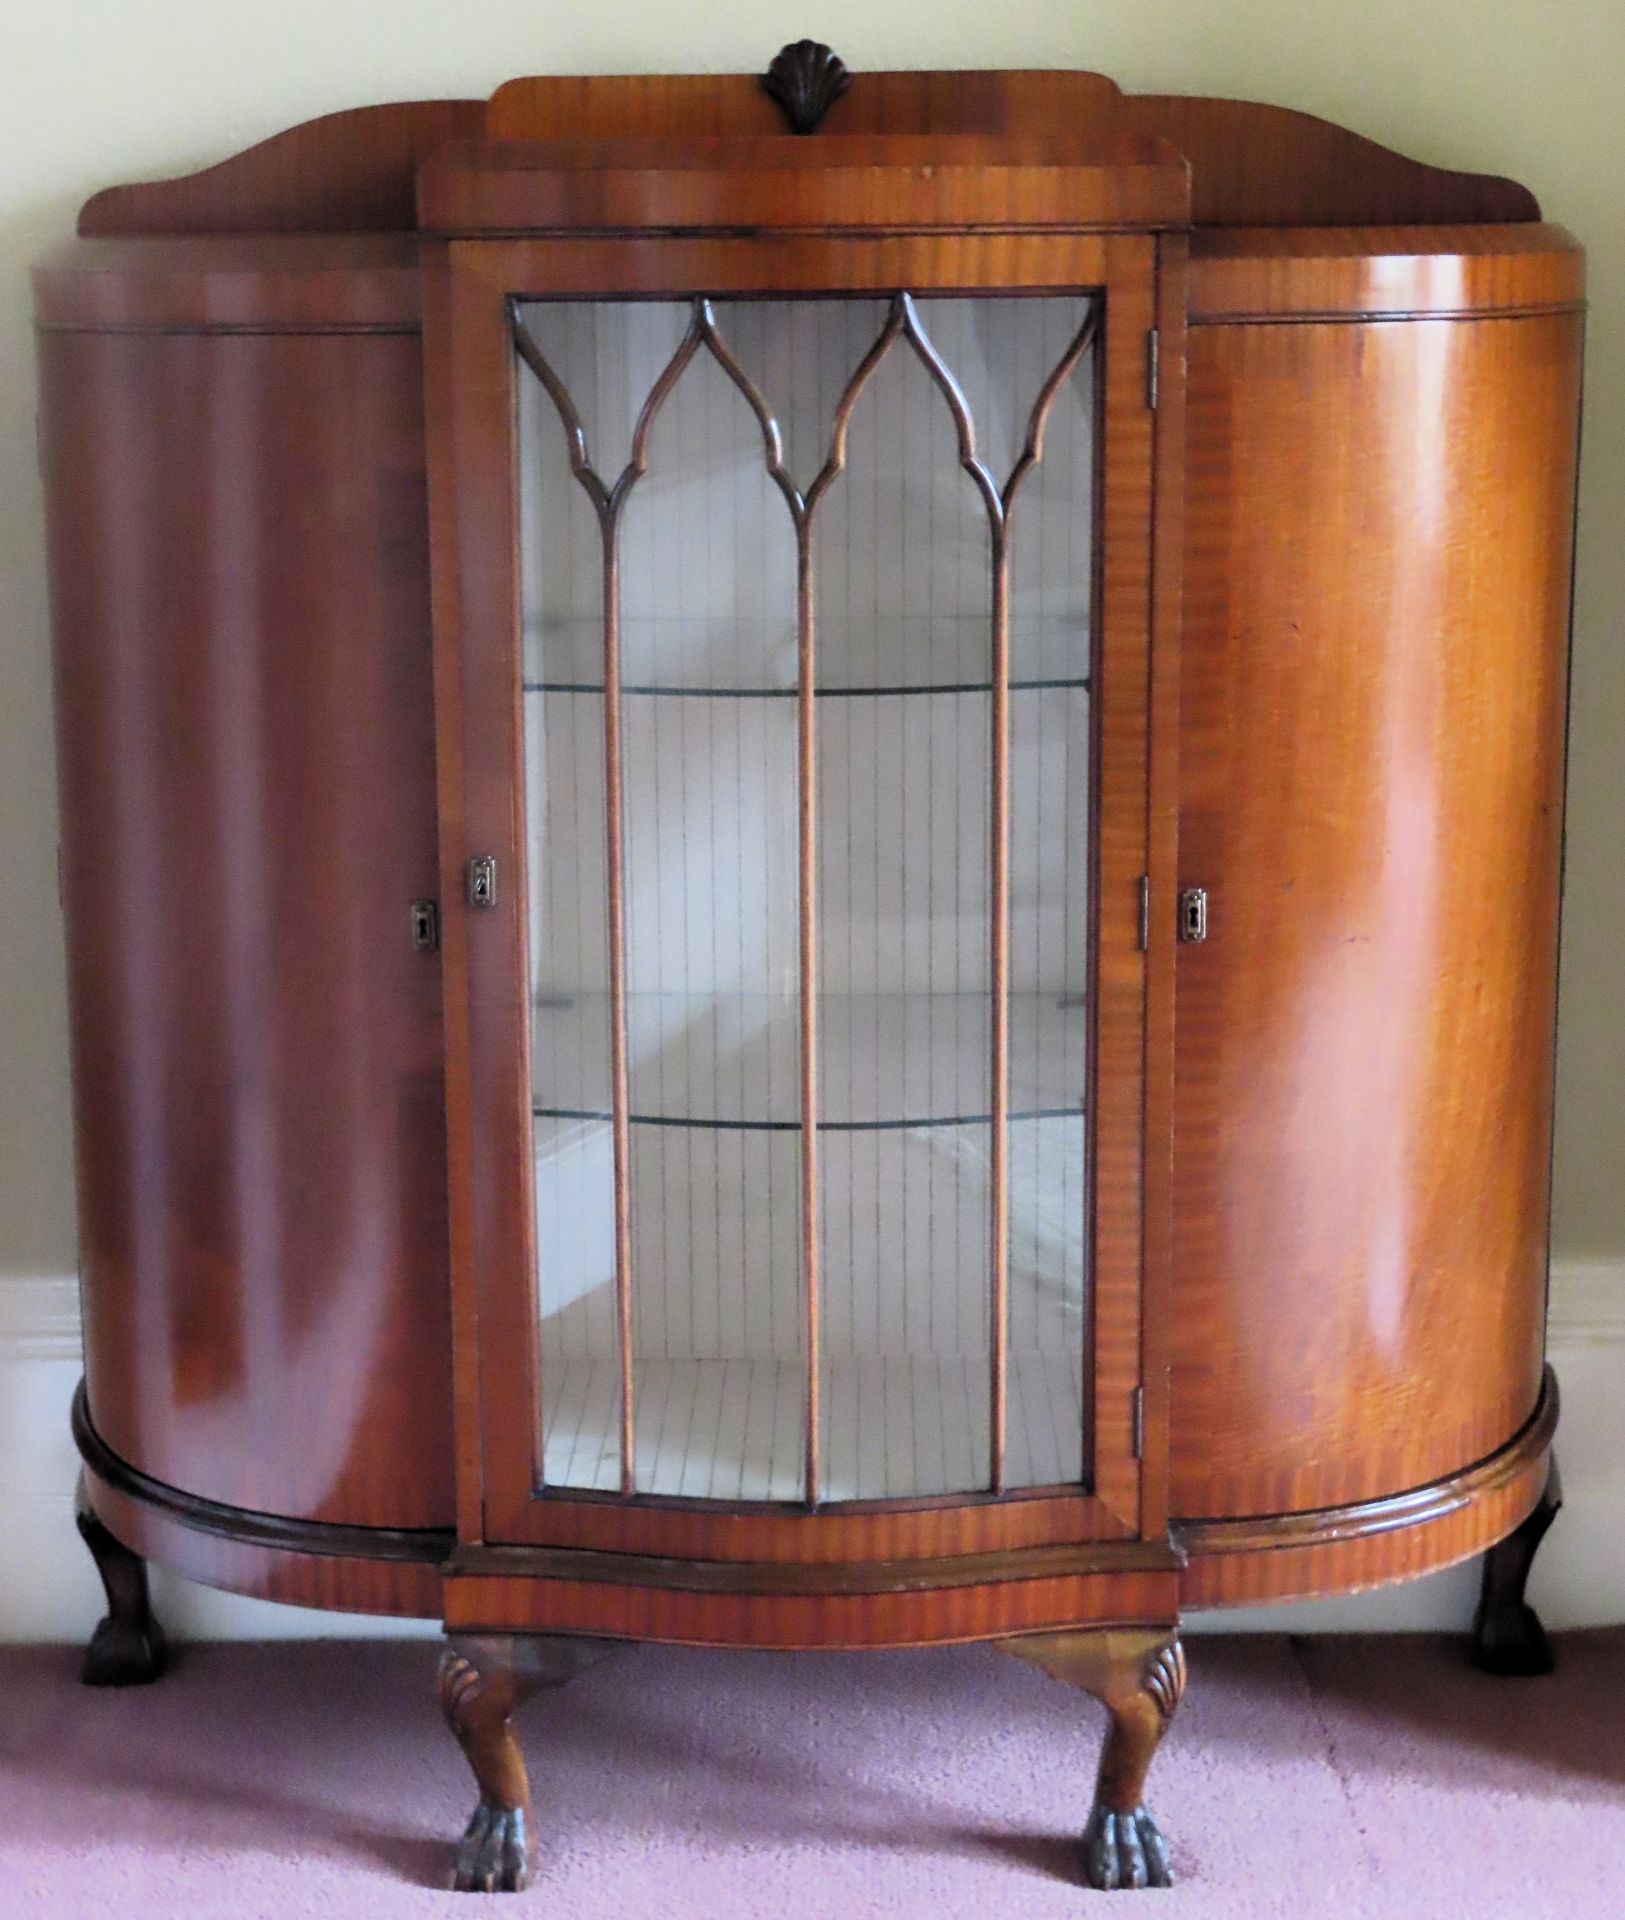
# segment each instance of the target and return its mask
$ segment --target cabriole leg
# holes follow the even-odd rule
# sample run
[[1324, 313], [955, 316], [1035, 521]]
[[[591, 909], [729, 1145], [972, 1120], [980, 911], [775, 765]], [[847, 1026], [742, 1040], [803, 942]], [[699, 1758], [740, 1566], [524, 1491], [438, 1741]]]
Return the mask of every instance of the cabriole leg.
[[1161, 1739], [1182, 1697], [1186, 1678], [1185, 1658], [1175, 1629], [1098, 1629], [1024, 1636], [999, 1642], [1003, 1650], [1035, 1664], [1056, 1678], [1093, 1695], [1105, 1704], [1112, 1719], [1101, 1758], [1094, 1802], [1084, 1834], [1083, 1863], [1085, 1883], [1099, 1890], [1172, 1885], [1168, 1851], [1154, 1819], [1143, 1803], [1146, 1775]]
[[81, 1679], [88, 1686], [133, 1686], [155, 1681], [163, 1671], [166, 1653], [163, 1633], [151, 1610], [145, 1561], [117, 1540], [92, 1509], [82, 1472], [76, 1490], [76, 1522], [81, 1537], [94, 1560], [107, 1597], [108, 1611], [95, 1630], [84, 1656]]
[[1555, 1664], [1551, 1646], [1537, 1614], [1525, 1599], [1526, 1585], [1536, 1553], [1562, 1504], [1562, 1484], [1554, 1455], [1543, 1495], [1521, 1525], [1485, 1555], [1480, 1599], [1473, 1627], [1472, 1658], [1483, 1671], [1502, 1676], [1531, 1676], [1549, 1673]]
[[509, 1892], [526, 1887], [534, 1862], [531, 1795], [524, 1758], [512, 1721], [513, 1711], [535, 1691], [559, 1685], [616, 1650], [615, 1643], [572, 1638], [498, 1635], [448, 1637], [439, 1668], [439, 1697], [442, 1711], [476, 1778], [480, 1796], [455, 1854], [450, 1886], [457, 1891]]

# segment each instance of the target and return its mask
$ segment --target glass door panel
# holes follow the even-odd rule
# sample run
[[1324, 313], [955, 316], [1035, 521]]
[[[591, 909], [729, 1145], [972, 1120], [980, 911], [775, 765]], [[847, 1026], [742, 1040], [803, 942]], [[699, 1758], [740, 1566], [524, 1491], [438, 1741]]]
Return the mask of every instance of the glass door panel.
[[651, 1494], [750, 1500], [796, 1500], [803, 1490], [804, 1349], [800, 1303], [799, 1054], [796, 1043], [797, 897], [794, 531], [763, 465], [760, 428], [749, 407], [710, 353], [698, 355], [671, 390], [648, 435], [648, 472], [628, 501], [621, 559], [624, 632], [637, 640], [624, 658], [626, 832], [637, 1490]]
[[[534, 1178], [541, 1281], [539, 1342], [543, 1423], [543, 1480], [553, 1485], [614, 1490], [622, 1484], [616, 1281], [617, 1252], [616, 1169], [612, 1119], [606, 809], [600, 529], [592, 500], [573, 483], [565, 442], [545, 389], [528, 380], [519, 386], [519, 498], [522, 535], [522, 695], [525, 778]], [[597, 339], [602, 317], [592, 308], [557, 309], [550, 347], [564, 376], [585, 399], [606, 442], [614, 442], [616, 392], [602, 392]], [[623, 461], [630, 428], [618, 434]]]
[[[1010, 1073], [1007, 1484], [1014, 1487], [1083, 1481], [1087, 1476], [1089, 1310], [1086, 1098], [1089, 1070], [1091, 699], [1095, 582], [1096, 371], [1092, 345], [1062, 381], [1044, 418], [1041, 461], [1023, 479], [1010, 520], [1009, 883]], [[989, 362], [1013, 368], [1002, 409], [995, 393], [990, 410], [1001, 462], [1015, 460], [1039, 395], [1091, 319], [1076, 302], [988, 302]]]
[[839, 1502], [1086, 1481], [1089, 823], [1097, 303], [1092, 297], [910, 300], [527, 302], [516, 309], [543, 1485], [706, 1499]]
[[833, 1498], [972, 1491], [989, 1484], [991, 1424], [989, 1119], [992, 1103], [990, 971], [990, 547], [986, 505], [959, 461], [956, 423], [925, 362], [898, 333], [856, 398], [849, 417], [845, 469], [821, 511], [815, 559], [818, 647], [818, 910], [821, 1068], [822, 1428], [825, 1482]]

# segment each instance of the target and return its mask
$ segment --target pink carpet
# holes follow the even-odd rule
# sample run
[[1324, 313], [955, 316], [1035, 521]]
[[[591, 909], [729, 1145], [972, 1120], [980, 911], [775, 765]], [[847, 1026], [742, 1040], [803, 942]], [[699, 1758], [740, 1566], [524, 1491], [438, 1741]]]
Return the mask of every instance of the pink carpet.
[[[1191, 1640], [1191, 1689], [1151, 1780], [1181, 1883], [1170, 1893], [1089, 1895], [1069, 1880], [1097, 1752], [1100, 1711], [1036, 1672], [982, 1648], [884, 1655], [771, 1656], [640, 1649], [528, 1708], [524, 1718], [544, 1851], [536, 1885], [495, 1910], [565, 1920], [851, 1920], [868, 1914], [933, 1920], [1034, 1920], [1107, 1912], [1295, 1920], [1500, 1920], [1625, 1914], [1625, 1630], [1565, 1636], [1552, 1679], [1497, 1683], [1466, 1667], [1459, 1644], [1441, 1640]], [[433, 1646], [401, 1643], [183, 1647], [157, 1687], [116, 1694], [79, 1688], [74, 1649], [0, 1649], [0, 1920], [167, 1920], [176, 1915], [242, 1920], [471, 1914], [489, 1907], [437, 1886], [472, 1787], [432, 1705]]]

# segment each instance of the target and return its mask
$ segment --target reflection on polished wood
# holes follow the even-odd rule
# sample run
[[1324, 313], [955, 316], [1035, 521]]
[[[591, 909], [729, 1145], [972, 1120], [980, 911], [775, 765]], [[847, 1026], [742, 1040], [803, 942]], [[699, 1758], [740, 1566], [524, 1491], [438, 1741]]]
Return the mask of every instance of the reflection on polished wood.
[[160, 1480], [231, 1505], [334, 1522], [420, 1528], [449, 1523], [451, 1450], [438, 974], [409, 941], [409, 902], [436, 895], [420, 343], [406, 335], [298, 333], [239, 336], [63, 331], [40, 336], [42, 431], [55, 633], [62, 848], [88, 1382], [97, 1425], [109, 1446]]
[[1563, 227], [1531, 221], [1521, 225], [1211, 230], [1192, 235], [1189, 303], [1194, 325], [1251, 320], [1263, 321], [1398, 317], [1516, 315], [1577, 308], [1584, 300], [1584, 255]]
[[81, 1481], [82, 1511], [93, 1515], [110, 1537], [132, 1553], [206, 1583], [260, 1598], [357, 1612], [436, 1616], [441, 1612], [441, 1568], [456, 1543], [450, 1529], [405, 1530], [372, 1525], [352, 1526], [259, 1512], [215, 1501], [157, 1481], [114, 1453], [91, 1424], [82, 1381], [72, 1408], [73, 1437], [84, 1463]]
[[1245, 1605], [1361, 1590], [1431, 1572], [1484, 1551], [1518, 1527], [1538, 1501], [1546, 1480], [1558, 1410], [1557, 1379], [1548, 1367], [1536, 1412], [1518, 1434], [1487, 1458], [1421, 1486], [1359, 1502], [1290, 1512], [1177, 1522], [1173, 1533], [1186, 1560], [1180, 1575], [1181, 1605], [1188, 1609]]
[[1568, 608], [1581, 321], [1558, 314], [1521, 319], [1319, 325], [1198, 325], [1191, 330], [1181, 762], [1181, 878], [1210, 892], [1211, 932], [1178, 961], [1172, 1510], [1184, 1519], [1278, 1513], [1373, 1498], [1438, 1480], [1502, 1446], [1528, 1419], [1541, 1383]]

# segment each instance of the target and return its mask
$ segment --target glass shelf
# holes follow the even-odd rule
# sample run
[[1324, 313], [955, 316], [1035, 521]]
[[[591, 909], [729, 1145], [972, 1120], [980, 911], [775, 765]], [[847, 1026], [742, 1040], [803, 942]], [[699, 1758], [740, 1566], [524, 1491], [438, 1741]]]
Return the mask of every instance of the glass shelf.
[[[793, 620], [622, 614], [622, 694], [796, 699], [796, 647]], [[989, 693], [989, 614], [980, 610], [915, 617], [879, 613], [858, 619], [820, 618], [817, 698], [936, 693]], [[1014, 614], [1010, 620], [1011, 691], [1087, 689], [1090, 642], [1087, 626], [1068, 614]], [[601, 693], [602, 627], [597, 616], [527, 620], [524, 631], [524, 688], [527, 693]]]
[[[989, 1115], [990, 1004], [986, 993], [825, 993], [818, 1000], [820, 1131], [985, 1125]], [[695, 995], [634, 993], [627, 999], [632, 1124], [793, 1132], [799, 1127], [799, 1012], [793, 994]], [[540, 995], [532, 1003], [533, 1110], [538, 1117], [562, 1120], [609, 1120], [609, 997], [600, 994]], [[1049, 992], [1010, 995], [1010, 1121], [1078, 1116], [1084, 1107], [1087, 1013], [1081, 997]]]
[[[780, 699], [793, 701], [798, 697], [795, 687], [727, 687], [631, 684], [622, 682], [622, 697], [662, 697], [728, 699]], [[882, 686], [821, 686], [815, 690], [815, 699], [991, 694], [994, 683], [985, 680], [969, 682]], [[1011, 694], [1041, 691], [1086, 691], [1090, 684], [1087, 676], [1036, 680], [1011, 680], [1008, 684]], [[603, 683], [544, 681], [522, 683], [525, 694], [560, 695], [602, 695]]]

